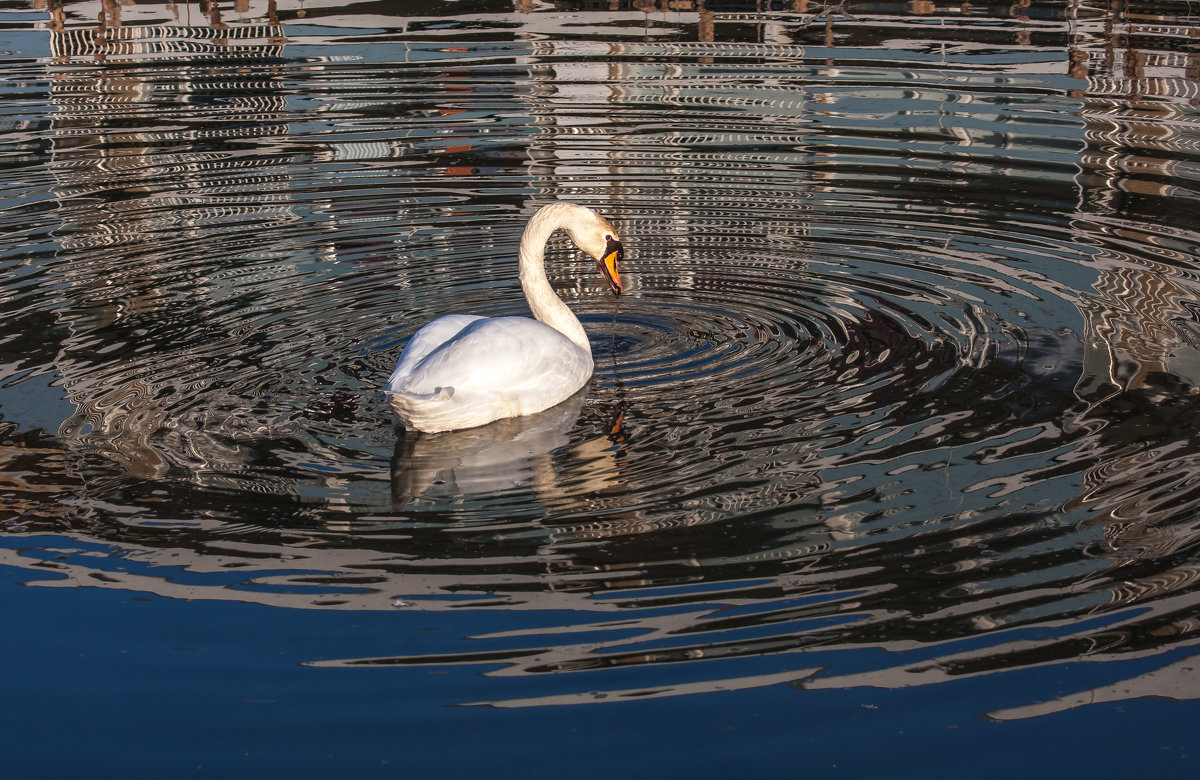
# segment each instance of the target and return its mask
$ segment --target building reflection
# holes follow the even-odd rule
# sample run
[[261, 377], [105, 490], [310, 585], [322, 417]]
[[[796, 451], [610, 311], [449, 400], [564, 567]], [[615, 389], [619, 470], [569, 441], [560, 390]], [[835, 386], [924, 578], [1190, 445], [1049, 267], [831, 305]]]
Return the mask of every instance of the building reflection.
[[[277, 197], [227, 206], [214, 193], [254, 189], [257, 175], [276, 180], [295, 158], [268, 152], [295, 132], [279, 60], [288, 44], [283, 17], [298, 15], [302, 5], [238, 1], [230, 10], [241, 18], [232, 25], [221, 3], [164, 4], [158, 16], [176, 20], [168, 25], [126, 25], [123, 18], [151, 4], [36, 2], [47, 14], [53, 62], [117, 62], [162, 58], [186, 63], [173, 89], [183, 106], [212, 99], [204, 61], [248, 62], [244, 78], [224, 82], [220, 99], [232, 101], [228, 113], [246, 121], [197, 123], [180, 130], [153, 126], [112, 133], [111, 114], [152, 98], [156, 87], [134, 71], [51, 69], [52, 84], [62, 84], [61, 99], [53, 91], [51, 166], [57, 179], [56, 194], [70, 220], [60, 238], [66, 252], [116, 247], [162, 233], [201, 242], [223, 221], [235, 216], [277, 225], [304, 218], [314, 207], [291, 202], [288, 182], [273, 182]], [[1171, 271], [1171, 260], [1185, 255], [1167, 236], [1130, 235], [1131, 240], [1162, 247], [1162, 264], [1135, 262], [1113, 248], [1136, 223], [1152, 223], [1181, 175], [1161, 151], [1191, 143], [1178, 133], [1183, 113], [1199, 99], [1200, 55], [1192, 51], [1149, 51], [1138, 47], [1139, 35], [1188, 36], [1190, 32], [1144, 14], [1129, 22], [1126, 6], [1076, 2], [1059, 17], [1033, 16], [1029, 2], [1012, 6], [1012, 25], [979, 34], [967, 48], [1000, 45], [1062, 50], [1060, 66], [1081, 106], [1081, 137], [1075, 176], [1077, 236], [1100, 245], [1093, 257], [1097, 277], [1081, 305], [1086, 353], [1077, 392], [1084, 398], [1146, 388], [1149, 376], [1170, 375], [1192, 386], [1200, 385], [1200, 329], [1187, 305], [1194, 291]], [[565, 58], [564, 43], [547, 35], [561, 22], [520, 3], [491, 10], [518, 12], [510, 36], [527, 44], [518, 58], [530, 74], [531, 91], [524, 99], [533, 126], [522, 165], [540, 197], [577, 196], [593, 184], [594, 158], [581, 159], [557, 134], [589, 132], [579, 112], [561, 112], [563, 104], [612, 105], [614, 117], [664, 84], [655, 99], [682, 105], [710, 99], [703, 81], [653, 62]], [[701, 0], [560, 5], [605, 14], [605, 21], [641, 19], [647, 37], [685, 32], [701, 44], [731, 38], [795, 47], [790, 55], [810, 57], [841, 47], [886, 47], [903, 43], [904, 28], [867, 13], [844, 15], [825, 4], [794, 0], [779, 14], [713, 12]], [[100, 387], [64, 366], [65, 384], [79, 413], [64, 426], [64, 435], [90, 430], [101, 434], [117, 460], [139, 476], [161, 474], [169, 465], [147, 440], [165, 424], [164, 389], [147, 370], [123, 382], [108, 376]], [[96, 305], [86, 316], [107, 325], [159, 309], [171, 276], [153, 265], [130, 269], [109, 258], [75, 262], [71, 275], [78, 288], [94, 288]], [[639, 151], [600, 132], [595, 147], [608, 162], [604, 189], [618, 216], [633, 217], [649, 199], [685, 204], [713, 184], [681, 163], [651, 192], [636, 175]], [[814, 193], [838, 183], [835, 149], [800, 153], [815, 174], [808, 185], [725, 206], [753, 218], [775, 210], [793, 212]], [[822, 97], [802, 87], [763, 80], [723, 99], [768, 101], [782, 115], [821, 116]], [[395, 159], [429, 151], [420, 138], [400, 138], [366, 144], [330, 143], [314, 151], [311, 161]], [[703, 270], [704, 262], [686, 262], [693, 246], [688, 210], [680, 209], [672, 224], [630, 220], [632, 226], [673, 237], [680, 264]], [[479, 159], [481, 165], [445, 165], [446, 176], [470, 175], [497, 161], [494, 154], [450, 133], [439, 150], [448, 157]], [[260, 153], [244, 156], [164, 151], [164, 144], [194, 144], [215, 138], [256, 144]], [[969, 20], [970, 4], [952, 9], [916, 1], [907, 8], [911, 16]], [[337, 6], [306, 3], [304, 16], [333, 24], [341, 20]], [[720, 276], [697, 269], [673, 284], [720, 287]], [[454, 72], [444, 78], [446, 127], [454, 125]], [[701, 128], [716, 145], [746, 140], [737, 132]], [[336, 225], [328, 224], [331, 241], [308, 258], [339, 256]], [[298, 272], [305, 258], [290, 258], [274, 273]], [[1046, 58], [1009, 71], [1046, 72]], [[147, 171], [175, 173], [170, 191]], [[805, 237], [806, 219], [788, 219], [787, 229]], [[400, 29], [417, 29], [419, 19], [392, 19]], [[595, 116], [593, 128], [603, 130], [611, 116]], [[1020, 146], [1019, 130], [1001, 144]], [[977, 141], [967, 132], [958, 142], [968, 147]], [[198, 311], [216, 303], [197, 300]], [[789, 128], [803, 142], [802, 127]]]
[[[82, 439], [138, 478], [159, 478], [182, 460], [213, 461], [224, 447], [196, 442], [164, 446], [166, 438], [192, 438], [174, 427], [181, 392], [198, 397], [212, 391], [205, 367], [212, 364], [213, 344], [188, 343], [188, 334], [161, 332], [167, 355], [137, 354], [148, 325], [163, 321], [173, 289], [190, 270], [156, 248], [157, 236], [176, 246], [189, 245], [200, 255], [222, 222], [253, 219], [269, 224], [294, 220], [290, 204], [266, 195], [252, 202], [223, 194], [255, 187], [257, 177], [276, 178], [279, 157], [217, 153], [214, 143], [279, 139], [289, 133], [285, 96], [278, 86], [279, 69], [266, 65], [282, 53], [285, 37], [270, 1], [263, 24], [228, 26], [217, 3], [166, 5], [166, 12], [181, 22], [169, 25], [125, 25], [122, 17], [137, 9], [119, 1], [75, 4], [48, 0], [38, 3], [49, 15], [50, 142], [48, 155], [63, 224], [58, 236], [62, 255], [72, 258], [64, 279], [71, 285], [60, 322], [69, 331], [57, 358], [65, 392], [78, 411], [59, 428], [64, 439]], [[92, 351], [96, 328], [124, 332], [132, 357], [114, 363]], [[207, 67], [212, 62], [227, 64], [241, 60], [256, 65], [239, 80], [224, 83], [217, 95]], [[150, 70], [115, 67], [77, 68], [79, 62], [110, 66], [169, 59], [177, 76], [168, 86]], [[219, 301], [202, 295], [188, 301], [198, 319], [211, 319]], [[194, 284], [219, 299], [219, 280], [204, 277]], [[225, 117], [204, 111], [220, 100], [226, 104]], [[189, 374], [185, 390], [166, 367]], [[90, 25], [67, 22], [79, 14], [96, 21]]]
[[[767, 220], [787, 240], [812, 238], [811, 200], [846, 183], [841, 149], [812, 143], [804, 122], [835, 116], [831, 97], [796, 80], [746, 79], [715, 97], [696, 67], [713, 63], [703, 44], [769, 46], [789, 57], [824, 62], [823, 78], [836, 76], [838, 50], [900, 47], [913, 32], [890, 16], [797, 0], [777, 14], [714, 12], [698, 1], [560, 3], [563, 10], [596, 10], [606, 23], [641, 23], [644, 40], [696, 45], [687, 67], [654, 59], [624, 40], [562, 40], [563, 15], [535, 14], [531, 2], [494, 6], [509, 19], [510, 57], [527, 76], [527, 89], [503, 105], [520, 118], [521, 152], [487, 143], [475, 123], [505, 120], [470, 106], [472, 70], [442, 63], [430, 68], [438, 105], [393, 135], [322, 142], [300, 153], [286, 143], [301, 134], [287, 72], [287, 19], [300, 15], [336, 27], [342, 11], [326, 4], [170, 4], [168, 25], [128, 25], [139, 4], [45, 2], [51, 53], [50, 166], [63, 222], [58, 241], [71, 262], [60, 316], [69, 334], [55, 359], [74, 412], [58, 433], [135, 478], [189, 483], [238, 495], [264, 492], [308, 524], [171, 528], [171, 541], [124, 547], [141, 566], [95, 579], [85, 556], [47, 566], [84, 582], [185, 598], [230, 598], [298, 608], [375, 609], [396, 594], [434, 609], [461, 605], [450, 592], [504, 593], [514, 608], [597, 610], [595, 592], [657, 586], [656, 568], [722, 576], [770, 575], [871, 533], [860, 514], [839, 513], [826, 462], [794, 452], [772, 472], [795, 496], [794, 527], [730, 556], [715, 536], [711, 552], [660, 550], [660, 560], [598, 552], [601, 544], [769, 507], [779, 496], [746, 493], [744, 506], [625, 507], [614, 497], [624, 469], [620, 427], [573, 437], [577, 407], [513, 459], [509, 449], [524, 434], [505, 429], [492, 441], [402, 439], [388, 470], [369, 478], [338, 470], [339, 450], [307, 441], [273, 478], [251, 467], [268, 439], [283, 453], [306, 432], [255, 401], [281, 390], [261, 379], [221, 388], [204, 368], [231, 357], [250, 360], [253, 375], [284, 375], [288, 368], [252, 362], [253, 328], [217, 334], [155, 322], [220, 322], [258, 274], [279, 310], [307, 311], [313, 292], [275, 279], [308, 279], [322, 263], [364, 264], [407, 255], [411, 246], [382, 233], [417, 234], [421, 224], [375, 202], [343, 209], [335, 191], [350, 179], [302, 180], [306, 167], [355, 163], [367, 169], [422, 158], [426, 176], [471, 190], [473, 177], [514, 174], [525, 186], [504, 202], [516, 215], [551, 196], [600, 200], [630, 227], [629, 244], [651, 235], [676, 269], [668, 283], [676, 289], [719, 294], [731, 281], [708, 266], [694, 220], [755, 226]], [[1155, 404], [1200, 388], [1200, 336], [1192, 281], [1175, 271], [1188, 250], [1166, 230], [1156, 236], [1137, 226], [1159, 222], [1194, 141], [1179, 130], [1197, 102], [1198, 54], [1140, 48], [1140, 34], [1191, 35], [1145, 15], [1130, 23], [1123, 7], [1074, 2], [1061, 17], [1023, 2], [1012, 5], [1012, 20], [957, 44], [963, 52], [999, 45], [1043, 53], [1007, 70], [1009, 76], [1051, 73], [1080, 108], [1063, 166], [1044, 183], [1066, 210], [1076, 240], [1095, 248], [1079, 310], [1081, 355], [1067, 361], [1076, 373], [1067, 385], [1082, 406], [1078, 427], [1102, 421], [1082, 448], [1084, 483], [1070, 510], [1087, 509], [1114, 565], [1169, 556], [1194, 545], [1196, 532], [1172, 527], [1179, 503], [1146, 504], [1147, 487], [1162, 483], [1162, 455], [1133, 446], [1148, 416], [1178, 424], [1161, 438], [1194, 434], [1186, 406], [1175, 419], [1156, 413]], [[652, 183], [640, 172], [648, 153], [635, 135], [615, 133], [631, 112], [713, 103], [722, 111], [767, 104], [751, 128], [712, 114], [659, 138], [686, 148], [693, 132], [713, 148], [739, 148], [751, 133], [783, 140], [755, 160], [812, 172], [787, 187], [723, 188], [736, 173], [653, 149], [660, 167]], [[155, 236], [171, 236], [172, 251], [202, 251], [215, 231], [239, 219], [267, 228], [303, 222], [321, 238], [272, 247], [247, 242], [256, 270], [232, 283], [204, 266], [199, 280], [179, 257], [154, 250]], [[453, 519], [456, 503], [497, 491], [501, 482], [525, 491], [545, 517], [473, 534], [440, 516], [446, 527], [424, 535], [403, 509], [428, 499]], [[959, 147], [1029, 148], [1033, 140], [980, 109], [981, 126], [919, 127]], [[66, 67], [88, 62], [111, 66], [159, 59], [178, 65], [177, 106], [206, 106], [201, 118], [157, 112], [162, 86], [137, 69]], [[1106, 596], [1113, 604], [1136, 603], [1149, 591], [1182, 592], [1195, 583], [1188, 568], [1174, 565], [1112, 586]], [[421, 267], [396, 260], [401, 285], [451, 271], [437, 262], [456, 248], [440, 234], [424, 239]], [[867, 613], [889, 613], [887, 572], [854, 580]], [[55, 494], [79, 481], [70, 457], [38, 451]], [[163, 576], [179, 566], [196, 573], [245, 571], [244, 590]], [[971, 8], [913, 1], [908, 14], [966, 25]], [[536, 539], [516, 563], [480, 550], [508, 535]], [[908, 667], [827, 684], [914, 684]], [[579, 663], [583, 650], [572, 646], [539, 659], [562, 668]], [[514, 235], [483, 230], [480, 251], [505, 251]], [[685, 629], [689, 618], [667, 617], [645, 624], [663, 636]], [[185, 317], [171, 291], [184, 278], [197, 292]], [[117, 357], [93, 343], [96, 327], [109, 329], [108, 343], [134, 345]], [[591, 464], [590, 477], [566, 485], [560, 472], [577, 463]], [[214, 89], [208, 65], [245, 66]], [[1159, 249], [1158, 262], [1120, 250], [1124, 241]], [[389, 29], [422, 34], [422, 19], [387, 19]], [[972, 627], [992, 631], [1004, 623], [982, 608]], [[962, 355], [974, 367], [986, 369], [987, 343]], [[965, 553], [946, 566], [965, 572], [980, 564]], [[348, 291], [321, 301], [330, 308], [354, 305]], [[585, 300], [587, 289], [564, 282], [563, 297]], [[1043, 421], [1047, 439], [1061, 435], [1066, 422]], [[918, 184], [925, 172], [912, 169], [897, 186]], [[698, 659], [712, 651], [697, 644], [680, 651]], [[965, 533], [953, 543], [964, 549], [983, 540]], [[679, 206], [637, 218], [656, 202]], [[156, 339], [147, 353], [134, 348], [149, 332]], [[1194, 505], [1186, 479], [1175, 498]], [[988, 374], [980, 371], [976, 397], [986, 395]], [[567, 135], [595, 139], [589, 145], [562, 143]], [[1019, 490], [1021, 474], [994, 488]], [[432, 552], [461, 556], [447, 566]], [[380, 236], [355, 226], [378, 222]], [[308, 73], [333, 65], [312, 59]], [[123, 255], [139, 246], [136, 265]]]

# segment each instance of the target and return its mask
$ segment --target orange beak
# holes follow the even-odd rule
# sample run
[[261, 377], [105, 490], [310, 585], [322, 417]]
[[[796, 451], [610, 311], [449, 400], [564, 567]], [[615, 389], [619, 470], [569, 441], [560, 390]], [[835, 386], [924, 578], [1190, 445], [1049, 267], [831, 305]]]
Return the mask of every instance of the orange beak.
[[620, 242], [610, 237], [607, 244], [603, 258], [598, 263], [601, 272], [609, 283], [614, 295], [620, 295], [623, 289], [619, 274], [618, 265], [623, 259], [623, 248]]

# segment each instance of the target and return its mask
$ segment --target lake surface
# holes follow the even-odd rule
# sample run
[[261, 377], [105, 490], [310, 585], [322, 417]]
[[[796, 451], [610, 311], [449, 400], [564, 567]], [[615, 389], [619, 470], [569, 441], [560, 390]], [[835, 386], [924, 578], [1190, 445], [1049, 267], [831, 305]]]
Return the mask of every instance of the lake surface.
[[[1200, 742], [1200, 86], [1200, 8], [1188, 3], [693, 3], [305, 2], [121, 3], [0, 0], [0, 554], [5, 762], [16, 776], [490, 776], [1010, 776], [1195, 777]], [[546, 413], [463, 432], [416, 436], [397, 428], [382, 389], [402, 347], [420, 325], [441, 313], [524, 314], [514, 257], [526, 219], [555, 198], [602, 211], [622, 233], [626, 293], [615, 301], [592, 264], [561, 239], [547, 252], [552, 280], [589, 329], [597, 371], [586, 392]]]

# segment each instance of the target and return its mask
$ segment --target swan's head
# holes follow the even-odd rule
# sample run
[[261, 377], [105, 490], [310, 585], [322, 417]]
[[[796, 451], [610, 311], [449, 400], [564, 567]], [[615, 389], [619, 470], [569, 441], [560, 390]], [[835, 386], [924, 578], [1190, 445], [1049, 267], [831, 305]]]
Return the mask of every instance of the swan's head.
[[619, 273], [619, 265], [623, 260], [623, 248], [612, 225], [604, 218], [589, 209], [581, 209], [587, 216], [575, 224], [567, 228], [570, 237], [577, 247], [595, 259], [602, 274], [608, 282], [614, 295], [620, 295], [623, 289]]

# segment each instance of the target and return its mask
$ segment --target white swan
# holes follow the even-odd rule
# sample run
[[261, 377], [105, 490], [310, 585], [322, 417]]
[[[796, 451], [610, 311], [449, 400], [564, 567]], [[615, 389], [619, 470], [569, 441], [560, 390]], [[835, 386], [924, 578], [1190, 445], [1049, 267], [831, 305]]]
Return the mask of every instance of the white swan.
[[573, 203], [557, 202], [541, 208], [528, 222], [519, 249], [519, 278], [534, 319], [514, 316], [491, 318], [468, 315], [447, 315], [422, 326], [404, 349], [388, 382], [389, 401], [406, 429], [434, 432], [476, 427], [498, 419], [532, 414], [553, 407], [579, 391], [592, 375], [593, 361], [587, 335], [578, 319], [552, 289], [544, 268], [545, 245], [553, 232], [564, 228], [576, 246], [594, 258], [616, 296], [622, 291], [618, 268], [624, 252], [611, 223], [593, 211]]

